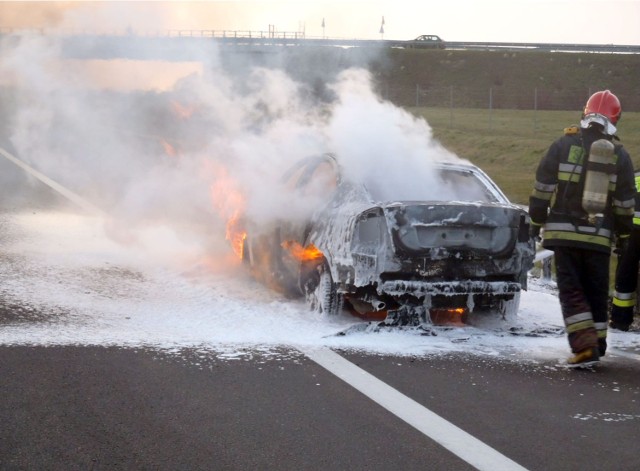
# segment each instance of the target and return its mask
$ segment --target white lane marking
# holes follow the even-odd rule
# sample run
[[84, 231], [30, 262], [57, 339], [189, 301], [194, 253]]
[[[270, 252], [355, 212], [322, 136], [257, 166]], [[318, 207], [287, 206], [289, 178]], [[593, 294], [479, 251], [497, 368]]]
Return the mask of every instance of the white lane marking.
[[380, 405], [442, 446], [479, 470], [493, 471], [498, 470], [526, 470], [526, 469], [469, 434], [365, 371], [331, 350], [327, 348], [299, 348], [306, 356]]
[[42, 182], [88, 212], [102, 215], [106, 214], [102, 210], [90, 203], [80, 196], [66, 188], [40, 172], [36, 170], [4, 149], [0, 147], [0, 154], [13, 163], [24, 170], [28, 173]]

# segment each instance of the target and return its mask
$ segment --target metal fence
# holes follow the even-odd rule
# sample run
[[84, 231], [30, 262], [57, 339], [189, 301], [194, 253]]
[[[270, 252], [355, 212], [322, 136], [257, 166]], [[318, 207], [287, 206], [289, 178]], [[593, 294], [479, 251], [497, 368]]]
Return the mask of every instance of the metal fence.
[[611, 89], [616, 94], [623, 104], [624, 111], [640, 111], [640, 88], [628, 88], [620, 91], [607, 84], [597, 87], [565, 87], [561, 89], [540, 87], [528, 88], [517, 85], [511, 86], [487, 87], [449, 86], [400, 85], [382, 81], [379, 85], [380, 92], [383, 97], [401, 106], [452, 108], [508, 109], [523, 110], [580, 110], [590, 95], [598, 90]]

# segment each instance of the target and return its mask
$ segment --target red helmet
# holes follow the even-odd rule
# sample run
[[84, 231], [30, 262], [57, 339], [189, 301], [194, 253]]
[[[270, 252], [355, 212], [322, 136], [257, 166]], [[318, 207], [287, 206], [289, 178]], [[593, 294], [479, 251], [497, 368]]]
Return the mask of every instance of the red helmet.
[[592, 123], [597, 123], [603, 126], [605, 133], [611, 135], [615, 134], [616, 130], [615, 124], [617, 123], [621, 115], [621, 107], [620, 102], [616, 96], [608, 90], [595, 92], [588, 100], [585, 106], [581, 123], [582, 128], [588, 127]]

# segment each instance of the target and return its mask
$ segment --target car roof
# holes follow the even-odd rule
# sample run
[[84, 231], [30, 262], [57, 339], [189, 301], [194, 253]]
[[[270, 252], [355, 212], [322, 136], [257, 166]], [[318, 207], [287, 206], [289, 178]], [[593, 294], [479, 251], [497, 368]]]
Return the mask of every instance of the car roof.
[[[335, 155], [331, 153], [320, 154], [312, 155], [299, 161], [290, 168], [283, 176], [281, 181], [284, 182], [292, 179], [296, 180], [295, 186], [307, 183], [317, 168], [324, 164], [329, 164], [335, 176], [335, 183], [340, 184], [344, 179], [343, 171], [339, 162]], [[486, 188], [493, 194], [496, 200], [502, 203], [510, 204], [508, 198], [491, 178], [481, 169], [475, 165], [469, 162], [435, 161], [432, 165], [438, 169], [473, 173], [477, 179], [481, 180]], [[354, 180], [350, 178], [347, 179], [363, 187], [367, 193], [371, 193], [364, 182]]]

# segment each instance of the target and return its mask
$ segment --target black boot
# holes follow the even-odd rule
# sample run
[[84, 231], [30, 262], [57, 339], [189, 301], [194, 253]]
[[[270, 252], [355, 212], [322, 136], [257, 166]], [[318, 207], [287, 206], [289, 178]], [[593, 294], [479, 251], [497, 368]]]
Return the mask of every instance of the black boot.
[[606, 339], [602, 338], [599, 338], [598, 341], [598, 346], [599, 356], [601, 357], [605, 356], [606, 351], [607, 347], [607, 343]]
[[609, 323], [609, 327], [613, 329], [616, 329], [621, 331], [625, 331], [625, 332], [629, 330], [630, 324], [620, 322], [612, 320]]

